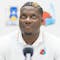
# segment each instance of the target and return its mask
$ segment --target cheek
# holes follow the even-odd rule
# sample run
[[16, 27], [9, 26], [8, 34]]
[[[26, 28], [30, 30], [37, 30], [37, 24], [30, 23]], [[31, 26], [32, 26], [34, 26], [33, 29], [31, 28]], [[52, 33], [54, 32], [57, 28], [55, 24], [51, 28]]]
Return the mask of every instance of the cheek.
[[23, 21], [19, 20], [19, 26], [21, 29], [23, 25]]
[[21, 27], [21, 21], [19, 19], [19, 27]]
[[35, 30], [36, 29], [40, 28], [41, 25], [41, 21], [39, 20], [37, 20], [34, 25]]

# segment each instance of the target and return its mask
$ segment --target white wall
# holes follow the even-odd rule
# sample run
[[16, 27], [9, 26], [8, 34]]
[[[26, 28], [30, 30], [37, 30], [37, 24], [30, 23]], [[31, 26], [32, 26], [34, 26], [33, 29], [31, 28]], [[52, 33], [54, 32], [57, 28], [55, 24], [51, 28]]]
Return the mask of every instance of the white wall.
[[[29, 1], [29, 0], [2, 0], [0, 1], [0, 36], [2, 36], [10, 33], [13, 32], [18, 29], [18, 26], [8, 26], [6, 24], [9, 19], [9, 8], [10, 6], [15, 6], [18, 7], [18, 10], [20, 9], [21, 5], [23, 5], [26, 1]], [[54, 8], [55, 8], [55, 16], [54, 16], [56, 18], [56, 23], [54, 25], [48, 26], [46, 28], [46, 30], [57, 36], [57, 37], [60, 37], [60, 14], [59, 13], [60, 13], [60, 7], [59, 7], [60, 3], [59, 4], [60, 0], [30, 0], [30, 1], [36, 1], [42, 5], [43, 5], [44, 1], [49, 4], [51, 2], [54, 4]], [[49, 11], [49, 12], [51, 12], [49, 6], [45, 6], [46, 8], [45, 10]], [[18, 11], [18, 15], [19, 15], [19, 11]], [[43, 2], [42, 4], [41, 2]], [[44, 8], [44, 6], [42, 6]], [[52, 14], [52, 13], [51, 14]], [[56, 16], [56, 17], [55, 16]]]

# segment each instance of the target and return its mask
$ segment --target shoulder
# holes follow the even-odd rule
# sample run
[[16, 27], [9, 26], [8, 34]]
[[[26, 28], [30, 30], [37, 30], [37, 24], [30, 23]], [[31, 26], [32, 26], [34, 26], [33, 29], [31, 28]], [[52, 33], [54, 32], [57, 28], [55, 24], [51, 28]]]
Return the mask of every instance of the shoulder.
[[4, 54], [8, 52], [14, 44], [16, 40], [16, 36], [18, 31], [14, 31], [16, 32], [13, 32], [5, 36], [1, 36], [0, 39], [0, 54]]
[[[54, 35], [53, 34], [46, 31], [44, 33], [44, 37], [46, 41], [46, 42], [50, 43], [50, 46], [52, 44], [56, 47], [57, 46], [60, 45], [60, 38]], [[55, 45], [56, 45], [56, 46], [55, 46]]]
[[44, 40], [46, 44], [48, 47], [49, 49], [50, 47], [51, 51], [53, 51], [55, 55], [56, 57], [56, 55], [59, 56], [60, 56], [60, 38], [55, 36], [56, 35], [54, 35], [50, 33], [45, 31], [44, 33], [45, 39], [46, 40]]

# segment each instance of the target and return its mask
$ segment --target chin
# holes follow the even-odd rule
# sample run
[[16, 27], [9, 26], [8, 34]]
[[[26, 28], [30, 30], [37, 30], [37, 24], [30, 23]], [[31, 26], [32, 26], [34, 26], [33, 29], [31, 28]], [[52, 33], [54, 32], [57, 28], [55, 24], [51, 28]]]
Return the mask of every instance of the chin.
[[32, 32], [25, 32], [26, 35], [32, 35]]

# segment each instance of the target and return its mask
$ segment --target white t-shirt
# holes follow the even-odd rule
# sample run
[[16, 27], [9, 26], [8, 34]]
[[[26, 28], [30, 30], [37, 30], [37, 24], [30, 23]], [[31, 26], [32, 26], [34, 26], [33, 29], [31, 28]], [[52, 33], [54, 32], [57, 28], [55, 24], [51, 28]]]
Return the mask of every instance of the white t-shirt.
[[[45, 31], [41, 31], [39, 37], [38, 38], [33, 45], [31, 45], [33, 48], [34, 52], [32, 58], [32, 60], [60, 60], [60, 44], [59, 39], [56, 38], [56, 37]], [[7, 36], [1, 37], [0, 44], [0, 60], [25, 60], [25, 55], [24, 57], [23, 50], [26, 45], [27, 47], [27, 45], [23, 39], [20, 32], [15, 32]]]

